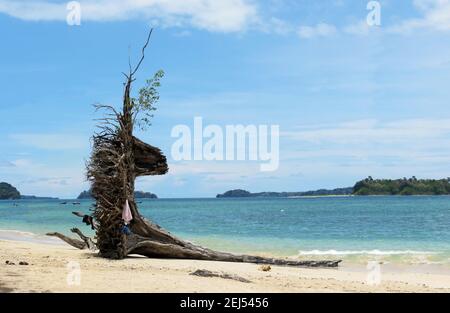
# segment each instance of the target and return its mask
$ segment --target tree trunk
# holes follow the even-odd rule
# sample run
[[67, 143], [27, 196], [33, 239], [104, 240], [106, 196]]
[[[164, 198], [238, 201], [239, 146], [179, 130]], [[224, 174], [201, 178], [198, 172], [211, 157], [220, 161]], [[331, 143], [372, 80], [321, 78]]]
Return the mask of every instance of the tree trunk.
[[[121, 259], [126, 257], [130, 254], [136, 254], [156, 258], [187, 259], [234, 262], [244, 262], [264, 264], [319, 267], [337, 267], [340, 261], [301, 261], [267, 258], [255, 256], [230, 254], [211, 250], [177, 238], [157, 225], [143, 218], [140, 214], [134, 198], [134, 186], [136, 177], [152, 175], [165, 175], [168, 170], [167, 159], [159, 149], [145, 143], [133, 136], [134, 123], [137, 113], [135, 100], [130, 95], [133, 78], [144, 58], [144, 52], [150, 40], [151, 31], [142, 51], [142, 57], [137, 67], [126, 76], [122, 112], [118, 112], [111, 106], [100, 105], [96, 107], [110, 110], [99, 126], [100, 131], [93, 136], [93, 149], [90, 161], [87, 166], [87, 175], [92, 185], [92, 194], [95, 199], [94, 213], [97, 247], [101, 256], [106, 258]], [[133, 235], [125, 235], [123, 229], [122, 210], [127, 200], [134, 218], [129, 226]], [[77, 232], [84, 241], [74, 240], [58, 233], [51, 234], [78, 248], [92, 247], [92, 241], [88, 238]]]
[[238, 262], [278, 265], [302, 266], [315, 267], [337, 267], [341, 260], [321, 261], [302, 261], [261, 257], [257, 256], [244, 255], [240, 255], [216, 251], [190, 243], [190, 242], [179, 239], [157, 225], [140, 216], [135, 207], [134, 214], [136, 218], [132, 226], [133, 235], [126, 237], [126, 248], [127, 254], [137, 254], [149, 257], [158, 258], [185, 259], [192, 259], [213, 261]]

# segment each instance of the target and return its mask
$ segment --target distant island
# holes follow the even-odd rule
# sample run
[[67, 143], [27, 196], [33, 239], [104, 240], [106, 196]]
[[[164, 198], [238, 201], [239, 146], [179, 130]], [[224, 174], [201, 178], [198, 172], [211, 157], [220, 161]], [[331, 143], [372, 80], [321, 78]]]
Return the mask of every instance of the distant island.
[[[137, 191], [135, 191], [135, 198], [138, 199], [158, 199], [157, 195], [149, 192]], [[92, 199], [92, 195], [90, 190], [86, 191], [84, 191], [80, 193], [80, 195], [76, 198], [79, 200], [88, 199]]]
[[78, 200], [87, 199], [92, 199], [91, 191], [90, 190], [88, 191], [82, 191], [77, 198]]
[[[218, 194], [215, 198], [248, 198], [252, 197], [267, 198], [286, 198], [316, 196], [343, 196], [402, 195], [408, 196], [415, 195], [450, 195], [450, 178], [437, 180], [431, 179], [418, 179], [415, 177], [392, 180], [388, 179], [374, 179], [369, 177], [356, 183], [354, 187], [339, 188], [333, 189], [321, 189], [312, 191], [298, 192], [263, 192], [253, 193], [246, 190], [238, 189], [228, 191], [222, 194]], [[0, 200], [34, 200], [38, 199], [45, 200], [54, 200], [59, 198], [49, 197], [39, 197], [31, 195], [22, 195], [15, 187], [10, 184], [5, 182], [0, 182]], [[158, 199], [157, 195], [149, 192], [135, 191], [135, 199]], [[93, 199], [90, 190], [81, 192], [77, 199]]]
[[0, 185], [0, 200], [16, 200], [21, 199], [21, 196], [19, 191], [13, 186], [5, 182], [1, 182]]
[[42, 197], [31, 195], [21, 195], [21, 199], [26, 200], [59, 200], [59, 198], [55, 197]]
[[362, 196], [373, 195], [450, 195], [450, 178], [438, 180], [424, 179], [417, 179], [416, 177], [393, 180], [383, 179], [373, 179], [371, 176], [366, 179], [358, 182], [354, 187], [353, 194]]
[[21, 195], [21, 194], [15, 187], [10, 184], [5, 182], [1, 182], [0, 185], [0, 200], [18, 200], [22, 199], [27, 200], [32, 200], [39, 199], [46, 200], [57, 199], [59, 198], [45, 197], [40, 197], [29, 195]]
[[384, 195], [450, 195], [450, 178], [438, 180], [426, 179], [417, 179], [416, 177], [393, 180], [385, 179], [374, 179], [369, 177], [356, 183], [354, 187], [331, 189], [322, 189], [313, 191], [299, 192], [266, 192], [252, 193], [246, 190], [238, 189], [228, 191], [222, 194], [218, 194], [215, 198], [237, 198], [254, 197], [277, 198], [303, 197], [312, 196], [348, 196], [352, 195], [357, 196]]
[[338, 196], [347, 195], [351, 195], [353, 192], [353, 187], [348, 187], [346, 188], [339, 188], [330, 190], [326, 189], [322, 189], [313, 191], [299, 192], [268, 192], [252, 193], [248, 191], [240, 189], [232, 190], [228, 191], [223, 194], [220, 194], [215, 197], [220, 198], [230, 198], [253, 197], [280, 198], [298, 197], [313, 196], [323, 196], [340, 195]]

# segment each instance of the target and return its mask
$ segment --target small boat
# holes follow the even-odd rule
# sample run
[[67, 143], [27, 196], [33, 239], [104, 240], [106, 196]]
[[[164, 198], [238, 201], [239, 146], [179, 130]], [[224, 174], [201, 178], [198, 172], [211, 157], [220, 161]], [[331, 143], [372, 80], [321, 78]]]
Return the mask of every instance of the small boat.
[[65, 205], [68, 203], [66, 202], [62, 202], [59, 204]]
[[82, 203], [78, 202], [74, 202], [71, 204], [76, 205], [80, 205]]

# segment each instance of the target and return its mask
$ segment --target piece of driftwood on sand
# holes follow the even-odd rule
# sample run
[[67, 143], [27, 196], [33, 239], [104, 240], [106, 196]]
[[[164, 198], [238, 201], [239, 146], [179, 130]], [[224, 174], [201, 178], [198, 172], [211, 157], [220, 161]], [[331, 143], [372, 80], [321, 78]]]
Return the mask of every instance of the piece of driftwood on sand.
[[[114, 107], [105, 105], [97, 105], [97, 109], [106, 109], [105, 117], [100, 121], [99, 130], [93, 137], [93, 150], [90, 160], [87, 165], [87, 175], [92, 187], [92, 195], [95, 201], [92, 217], [94, 225], [96, 242], [85, 236], [78, 230], [71, 230], [80, 236], [81, 240], [72, 239], [58, 233], [48, 234], [58, 237], [78, 249], [93, 249], [93, 244], [98, 251], [100, 256], [113, 259], [122, 259], [131, 254], [135, 254], [155, 258], [188, 259], [215, 261], [238, 262], [308, 267], [337, 267], [340, 260], [308, 261], [272, 258], [247, 255], [240, 255], [216, 251], [206, 248], [178, 238], [154, 223], [140, 215], [134, 195], [136, 177], [154, 175], [165, 175], [168, 171], [167, 161], [161, 150], [144, 142], [133, 136], [136, 114], [136, 100], [130, 96], [135, 74], [144, 60], [144, 53], [149, 43], [152, 32], [151, 30], [142, 51], [142, 56], [136, 67], [125, 74], [124, 92], [122, 109], [119, 113]], [[125, 201], [128, 201], [133, 217], [129, 227], [133, 234], [127, 235], [122, 231], [123, 225], [122, 212]]]

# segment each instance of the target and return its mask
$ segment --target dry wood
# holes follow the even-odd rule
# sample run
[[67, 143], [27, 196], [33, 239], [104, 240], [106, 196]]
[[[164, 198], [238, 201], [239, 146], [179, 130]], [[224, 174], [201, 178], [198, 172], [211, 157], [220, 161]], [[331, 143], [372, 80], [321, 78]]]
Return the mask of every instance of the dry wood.
[[51, 232], [53, 233], [48, 233], [45, 235], [49, 236], [56, 237], [62, 240], [72, 246], [78, 249], [83, 250], [88, 248], [88, 246], [84, 241], [76, 240], [78, 239], [73, 239], [62, 234], [57, 232]]
[[[145, 49], [149, 43], [151, 31], [142, 50], [142, 56], [136, 68], [130, 68], [129, 74], [124, 74], [126, 78], [123, 100], [122, 111], [118, 112], [114, 107], [103, 105], [96, 105], [96, 109], [106, 109], [106, 117], [100, 121], [99, 132], [94, 135], [92, 140], [93, 146], [91, 157], [87, 165], [87, 175], [92, 187], [92, 195], [95, 200], [95, 204], [92, 215], [96, 232], [96, 245], [101, 256], [106, 258], [121, 259], [130, 254], [137, 254], [149, 257], [160, 258], [192, 259], [216, 261], [239, 262], [280, 265], [318, 267], [337, 267], [340, 261], [303, 261], [269, 258], [245, 255], [238, 255], [210, 250], [179, 239], [157, 225], [147, 220], [140, 215], [134, 196], [135, 179], [140, 176], [155, 175], [165, 175], [168, 171], [167, 159], [159, 149], [147, 144], [133, 136], [135, 116], [133, 100], [130, 95], [132, 84], [136, 73], [145, 57]], [[121, 215], [124, 204], [128, 200], [134, 218], [129, 226], [133, 234], [128, 236], [122, 233], [123, 222]], [[57, 233], [51, 234], [80, 249], [92, 248], [93, 241], [77, 232], [84, 241], [75, 240]]]
[[214, 272], [206, 270], [196, 270], [196, 271], [190, 274], [190, 275], [202, 277], [214, 277], [226, 279], [234, 280], [245, 283], [251, 283], [251, 281], [247, 279], [234, 274], [222, 273]]

